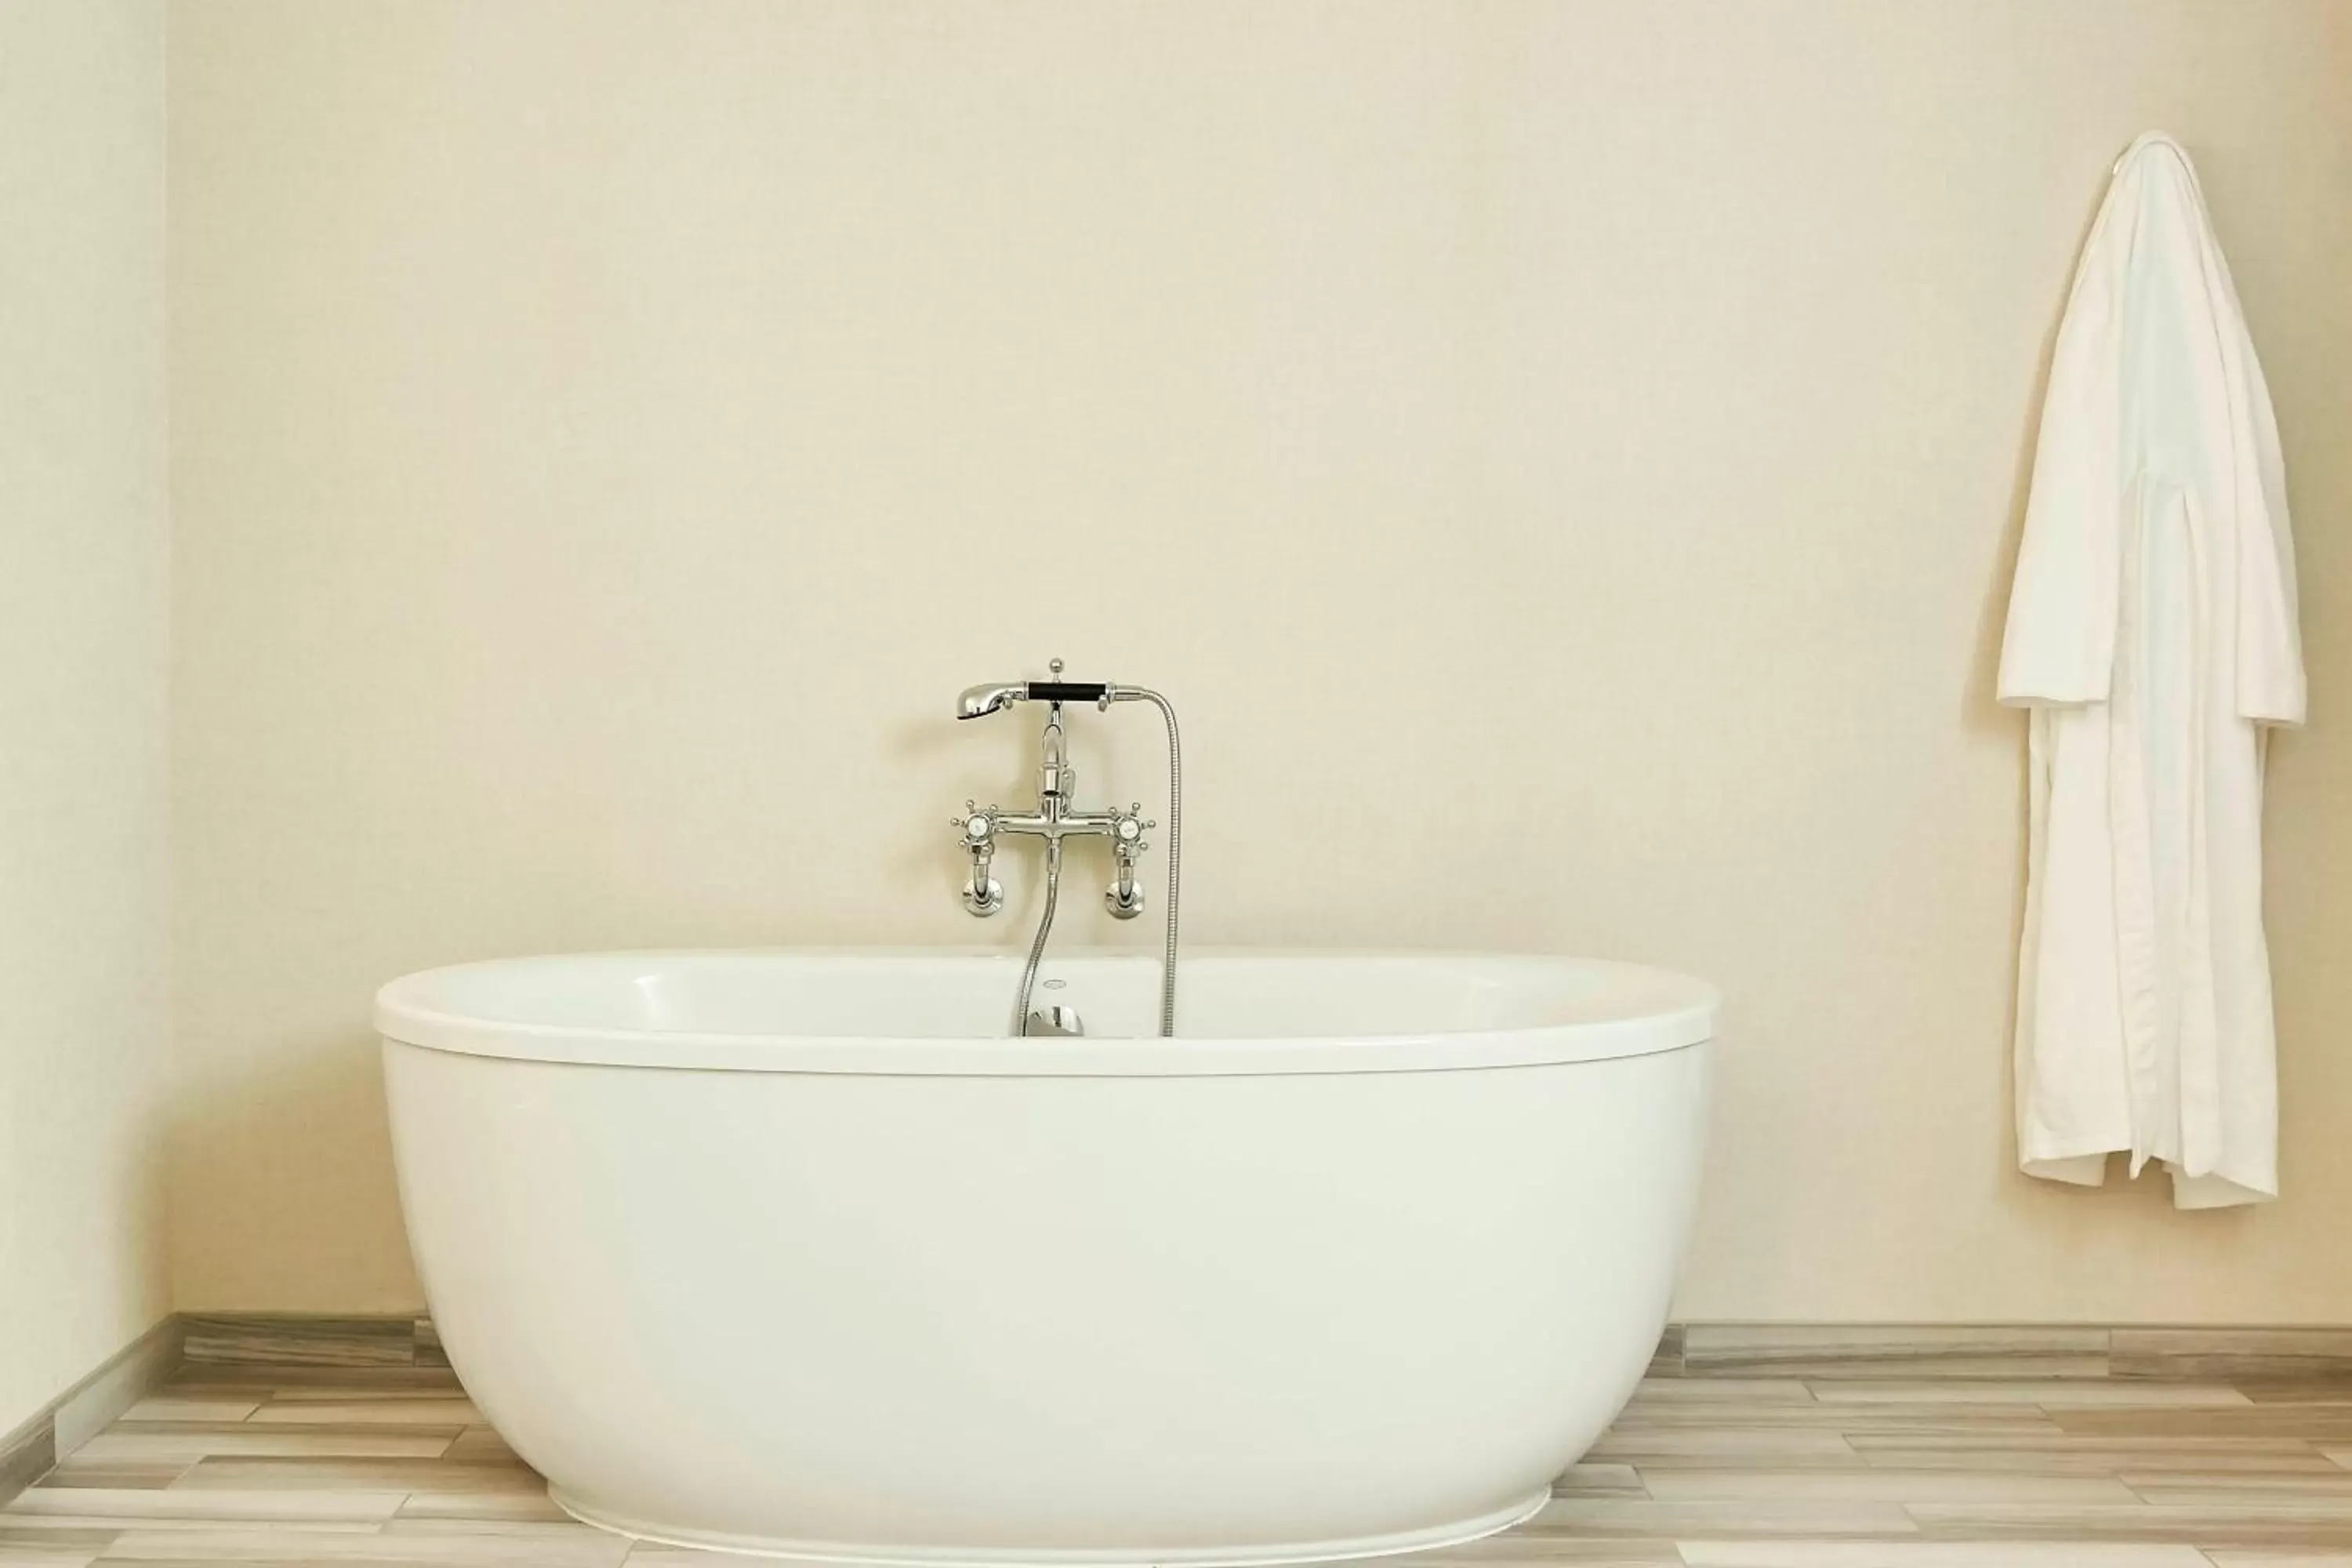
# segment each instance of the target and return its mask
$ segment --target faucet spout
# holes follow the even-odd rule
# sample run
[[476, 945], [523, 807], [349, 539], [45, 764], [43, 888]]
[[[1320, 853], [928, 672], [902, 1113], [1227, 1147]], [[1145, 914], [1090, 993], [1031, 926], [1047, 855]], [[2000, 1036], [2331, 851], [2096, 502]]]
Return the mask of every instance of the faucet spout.
[[1061, 703], [1053, 702], [1041, 739], [1041, 759], [1039, 766], [1040, 813], [1050, 820], [1059, 820], [1075, 792], [1077, 774], [1067, 760], [1066, 733], [1063, 726]]

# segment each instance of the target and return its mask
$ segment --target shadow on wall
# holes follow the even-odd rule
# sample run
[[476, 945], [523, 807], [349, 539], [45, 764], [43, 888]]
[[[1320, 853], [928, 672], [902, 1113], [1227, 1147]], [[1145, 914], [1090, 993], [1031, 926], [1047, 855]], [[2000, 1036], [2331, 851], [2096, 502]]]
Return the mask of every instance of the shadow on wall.
[[[188, 1310], [400, 1311], [422, 1305], [397, 1203], [378, 1037], [363, 1024], [266, 1041], [248, 1041], [234, 1069], [217, 1068], [210, 1081], [187, 1084], [176, 1102], [171, 1134], [173, 1181], [180, 1191], [268, 1193], [268, 1208], [192, 1207], [173, 1216], [176, 1306]], [[220, 1063], [232, 1055], [215, 1046], [204, 1058]], [[230, 1259], [233, 1276], [218, 1273]]]
[[[2015, 843], [2017, 864], [2010, 923], [2010, 1001], [2002, 1020], [2004, 1106], [2014, 1107], [2015, 1099], [2016, 962], [2024, 928], [2027, 843], [2022, 827], [2030, 807], [2024, 714], [1999, 703], [1998, 678], [2010, 592], [2022, 538], [2040, 429], [2058, 334], [2071, 293], [2074, 266], [2088, 238], [2105, 194], [2104, 185], [2086, 208], [2042, 339], [2020, 438], [2001, 542], [1978, 624], [1976, 653], [1959, 713], [1964, 728], [1997, 736], [2016, 748], [2016, 817], [2021, 826]], [[2015, 1116], [2001, 1117], [2003, 1169], [2012, 1180], [2039, 1186], [2020, 1171]]]

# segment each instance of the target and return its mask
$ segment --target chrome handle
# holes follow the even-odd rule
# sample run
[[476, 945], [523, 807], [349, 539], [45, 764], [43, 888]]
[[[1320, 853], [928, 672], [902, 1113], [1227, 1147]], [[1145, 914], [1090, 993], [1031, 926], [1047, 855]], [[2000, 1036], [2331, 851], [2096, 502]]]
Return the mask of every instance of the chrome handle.
[[965, 815], [950, 820], [958, 828], [971, 862], [971, 871], [961, 892], [965, 909], [975, 917], [985, 918], [1000, 911], [1005, 904], [1003, 885], [990, 875], [994, 847], [995, 808], [980, 809], [968, 798]]
[[1114, 879], [1105, 894], [1106, 910], [1117, 920], [1131, 920], [1144, 911], [1145, 895], [1134, 874], [1137, 861], [1149, 844], [1140, 837], [1143, 830], [1157, 825], [1140, 817], [1139, 801], [1114, 818], [1109, 834], [1114, 860]]

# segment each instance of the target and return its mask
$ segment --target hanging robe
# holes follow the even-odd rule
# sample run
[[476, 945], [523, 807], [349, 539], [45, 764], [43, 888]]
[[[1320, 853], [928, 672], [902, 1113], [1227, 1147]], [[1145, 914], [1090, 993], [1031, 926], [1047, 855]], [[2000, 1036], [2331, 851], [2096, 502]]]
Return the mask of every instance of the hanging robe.
[[2000, 661], [2000, 700], [2029, 708], [2029, 876], [2017, 1010], [2016, 1089], [2021, 1165], [2034, 1176], [2096, 1185], [2111, 1152], [2127, 1152], [2134, 1176], [2152, 1159], [2169, 1168], [2179, 1207], [2211, 1207], [2276, 1196], [2275, 1037], [2262, 906], [2261, 825], [2265, 726], [2303, 722], [2305, 695], [2284, 475], [2273, 410], [2189, 159], [2169, 138], [2149, 134], [2124, 153], [2081, 257], [2055, 346]]

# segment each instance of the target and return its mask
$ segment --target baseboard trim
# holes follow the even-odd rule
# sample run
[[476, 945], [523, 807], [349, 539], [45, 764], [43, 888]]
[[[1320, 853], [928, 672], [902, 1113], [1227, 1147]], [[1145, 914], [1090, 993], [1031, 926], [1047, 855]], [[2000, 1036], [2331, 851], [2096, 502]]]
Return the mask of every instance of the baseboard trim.
[[0, 1441], [0, 1503], [5, 1503], [169, 1378], [181, 1363], [182, 1322], [176, 1313], [162, 1320], [36, 1413]]
[[1651, 1374], [1672, 1377], [1781, 1377], [1822, 1380], [2026, 1380], [2053, 1378], [2147, 1381], [2352, 1382], [2352, 1328], [2336, 1327], [1970, 1324], [1898, 1325], [1699, 1322], [1669, 1328]]
[[[1682, 1378], [1774, 1376], [1810, 1379], [2029, 1380], [2047, 1377], [2168, 1381], [2352, 1381], [2352, 1327], [1953, 1323], [1922, 1324], [1700, 1321], [1668, 1325], [1653, 1357], [1650, 1375]], [[314, 1315], [273, 1313], [185, 1314], [187, 1363], [295, 1368], [446, 1368], [448, 1363], [429, 1314]]]
[[190, 1364], [362, 1369], [446, 1367], [447, 1363], [427, 1315], [417, 1313], [340, 1315], [198, 1312], [181, 1315], [185, 1327], [184, 1359]]
[[[2352, 1381], [2352, 1327], [2008, 1324], [1766, 1323], [1704, 1321], [1669, 1324], [1652, 1360], [1651, 1375], [1666, 1377], [1769, 1376], [1813, 1379], [1971, 1379], [2107, 1378], [2158, 1381]], [[186, 1318], [188, 1362], [294, 1367], [446, 1367], [448, 1363], [428, 1313], [326, 1317], [292, 1314], [191, 1314]]]

